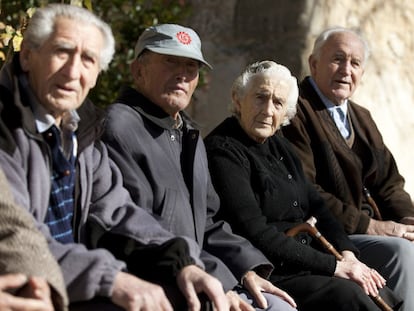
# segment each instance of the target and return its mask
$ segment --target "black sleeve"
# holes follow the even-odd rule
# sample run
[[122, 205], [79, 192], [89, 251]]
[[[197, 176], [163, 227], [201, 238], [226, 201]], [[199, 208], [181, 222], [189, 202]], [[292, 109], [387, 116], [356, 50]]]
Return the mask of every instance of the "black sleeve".
[[125, 261], [129, 272], [141, 278], [148, 280], [173, 280], [181, 269], [187, 266], [195, 263], [194, 259], [190, 257], [188, 245], [184, 239], [180, 238], [174, 238], [160, 245], [151, 244], [147, 245], [142, 244], [132, 239], [122, 235], [107, 232], [99, 240], [97, 247], [105, 248], [112, 252], [117, 259]]

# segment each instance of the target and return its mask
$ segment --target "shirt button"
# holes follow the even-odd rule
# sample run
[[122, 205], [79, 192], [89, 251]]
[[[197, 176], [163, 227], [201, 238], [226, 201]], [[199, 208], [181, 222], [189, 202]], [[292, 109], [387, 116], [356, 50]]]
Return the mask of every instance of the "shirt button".
[[175, 136], [173, 135], [170, 136], [171, 141], [175, 141]]
[[287, 176], [290, 181], [292, 178], [293, 178], [291, 174], [287, 174], [289, 175]]
[[307, 240], [304, 238], [302, 238], [300, 242], [303, 244], [307, 244]]
[[296, 201], [294, 201], [293, 204], [293, 206], [296, 206], [294, 207], [298, 206], [298, 202]]

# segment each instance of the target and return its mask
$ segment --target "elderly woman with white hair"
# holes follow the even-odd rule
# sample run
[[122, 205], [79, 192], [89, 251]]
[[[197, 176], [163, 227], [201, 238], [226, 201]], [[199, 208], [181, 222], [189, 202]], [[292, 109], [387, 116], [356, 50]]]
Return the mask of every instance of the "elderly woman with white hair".
[[[371, 269], [357, 259], [358, 250], [349, 239], [339, 224], [331, 214], [316, 190], [306, 179], [299, 159], [288, 142], [278, 132], [282, 125], [287, 125], [296, 112], [298, 89], [296, 80], [287, 68], [272, 61], [261, 61], [249, 65], [235, 81], [232, 89], [233, 115], [222, 122], [205, 139], [213, 183], [222, 203], [218, 217], [229, 222], [235, 232], [247, 238], [268, 257], [275, 267], [271, 280], [274, 284], [288, 292], [295, 299], [299, 310], [342, 310], [346, 311], [359, 310], [379, 310], [376, 304], [367, 295], [377, 296], [379, 291], [385, 284], [385, 280], [375, 270]], [[306, 233], [290, 237], [284, 232], [305, 221], [312, 216], [317, 217], [319, 230], [338, 250], [343, 257], [342, 261], [323, 250], [317, 241]]]

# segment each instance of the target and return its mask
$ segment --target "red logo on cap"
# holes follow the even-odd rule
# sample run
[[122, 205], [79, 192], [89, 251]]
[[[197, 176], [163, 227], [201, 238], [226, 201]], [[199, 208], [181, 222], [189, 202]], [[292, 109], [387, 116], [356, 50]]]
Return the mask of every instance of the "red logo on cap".
[[186, 45], [190, 44], [192, 40], [191, 39], [190, 35], [188, 33], [184, 32], [178, 32], [176, 35], [177, 38], [179, 42]]

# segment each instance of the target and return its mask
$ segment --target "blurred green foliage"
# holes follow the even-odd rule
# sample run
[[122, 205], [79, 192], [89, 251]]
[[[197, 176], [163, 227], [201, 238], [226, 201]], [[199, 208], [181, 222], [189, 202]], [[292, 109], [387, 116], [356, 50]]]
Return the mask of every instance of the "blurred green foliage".
[[66, 3], [86, 7], [111, 25], [116, 41], [116, 52], [108, 70], [100, 75], [97, 86], [90, 92], [90, 97], [98, 106], [106, 106], [116, 98], [121, 85], [130, 83], [129, 64], [133, 57], [136, 40], [142, 31], [149, 26], [161, 23], [179, 23], [190, 13], [191, 7], [187, 0], [82, 0], [58, 1], [36, 0], [0, 0], [0, 65], [11, 56], [12, 51], [18, 49], [19, 41], [22, 32], [24, 37], [24, 28], [31, 13], [30, 8], [45, 6], [49, 3]]

